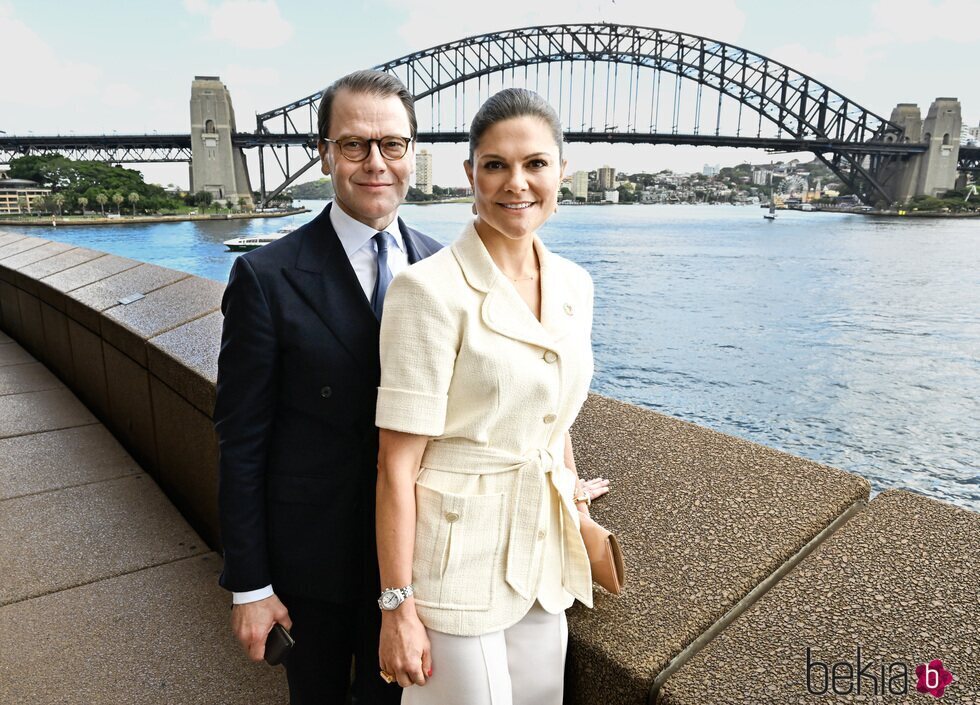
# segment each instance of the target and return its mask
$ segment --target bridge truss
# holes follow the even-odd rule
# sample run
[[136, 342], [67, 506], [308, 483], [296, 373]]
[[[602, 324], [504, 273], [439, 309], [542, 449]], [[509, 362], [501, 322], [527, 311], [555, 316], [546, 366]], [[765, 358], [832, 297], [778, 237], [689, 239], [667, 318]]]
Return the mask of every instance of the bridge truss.
[[[531, 27], [474, 36], [413, 53], [375, 67], [398, 76], [416, 98], [421, 142], [466, 141], [467, 119], [487, 97], [507, 86], [523, 86], [537, 91], [557, 108], [569, 142], [606, 142], [700, 144], [761, 147], [775, 152], [812, 151], [866, 202], [887, 200], [888, 164], [926, 150], [924, 145], [906, 143], [901, 127], [863, 107], [824, 84], [777, 61], [745, 49], [703, 37], [658, 29], [604, 23]], [[322, 93], [318, 93], [257, 116], [258, 133], [273, 125], [280, 131], [316, 135], [316, 107]], [[308, 169], [318, 157], [308, 146]]]

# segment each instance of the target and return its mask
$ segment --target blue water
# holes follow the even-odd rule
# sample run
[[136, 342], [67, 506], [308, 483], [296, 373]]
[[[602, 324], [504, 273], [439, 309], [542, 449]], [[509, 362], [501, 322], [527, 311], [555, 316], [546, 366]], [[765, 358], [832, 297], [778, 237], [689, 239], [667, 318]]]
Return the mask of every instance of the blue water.
[[[594, 339], [596, 358], [595, 391], [863, 475], [876, 491], [903, 487], [980, 512], [980, 220], [886, 220], [854, 215], [781, 212], [775, 222], [764, 222], [759, 208], [720, 206], [565, 207], [541, 232], [548, 247], [588, 268], [596, 284]], [[285, 219], [31, 230], [25, 232], [99, 249], [225, 281], [235, 254], [223, 252], [222, 240], [307, 222], [324, 204], [310, 203], [315, 212]], [[452, 240], [470, 214], [468, 205], [405, 206], [400, 213], [409, 223], [446, 243]]]

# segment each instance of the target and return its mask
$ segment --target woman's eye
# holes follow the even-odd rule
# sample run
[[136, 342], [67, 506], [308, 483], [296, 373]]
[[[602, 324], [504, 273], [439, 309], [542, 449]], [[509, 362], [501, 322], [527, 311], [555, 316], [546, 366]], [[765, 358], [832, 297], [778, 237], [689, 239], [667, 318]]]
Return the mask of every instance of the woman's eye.
[[541, 159], [536, 159], [529, 163], [530, 167], [535, 168], [543, 168], [548, 166], [548, 161]]
[[503, 168], [503, 163], [499, 161], [489, 161], [484, 164], [484, 168], [490, 170], [494, 170], [498, 169]]

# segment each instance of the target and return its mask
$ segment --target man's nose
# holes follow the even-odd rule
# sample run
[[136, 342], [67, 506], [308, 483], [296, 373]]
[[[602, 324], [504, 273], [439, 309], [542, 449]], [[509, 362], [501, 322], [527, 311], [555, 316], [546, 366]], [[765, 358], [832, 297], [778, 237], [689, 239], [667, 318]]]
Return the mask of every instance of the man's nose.
[[379, 141], [372, 141], [368, 143], [369, 151], [368, 156], [362, 161], [362, 166], [368, 170], [373, 171], [384, 170], [386, 167], [386, 162], [381, 153], [381, 146]]

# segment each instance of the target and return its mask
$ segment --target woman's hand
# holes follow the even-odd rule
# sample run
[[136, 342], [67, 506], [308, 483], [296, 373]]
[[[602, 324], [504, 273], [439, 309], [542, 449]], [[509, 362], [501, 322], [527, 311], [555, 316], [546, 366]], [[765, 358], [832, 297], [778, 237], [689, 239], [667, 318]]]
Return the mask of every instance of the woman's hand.
[[602, 478], [596, 478], [589, 480], [580, 480], [577, 482], [574, 497], [577, 510], [585, 515], [589, 515], [589, 507], [593, 501], [609, 492], [609, 480]]
[[382, 670], [395, 677], [400, 686], [406, 688], [412, 685], [424, 686], [432, 671], [430, 644], [425, 628], [417, 616], [411, 597], [394, 611], [383, 611], [379, 651], [379, 663]]

